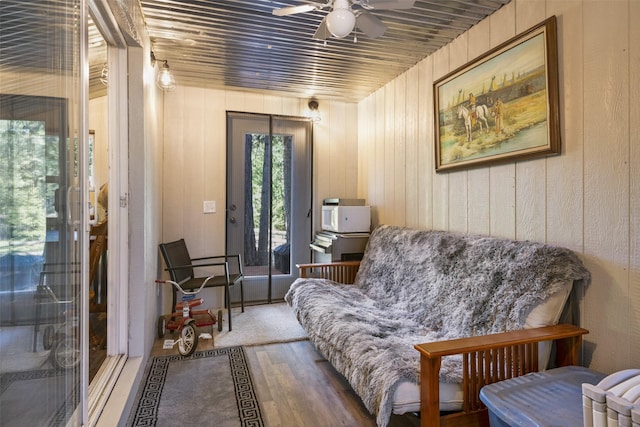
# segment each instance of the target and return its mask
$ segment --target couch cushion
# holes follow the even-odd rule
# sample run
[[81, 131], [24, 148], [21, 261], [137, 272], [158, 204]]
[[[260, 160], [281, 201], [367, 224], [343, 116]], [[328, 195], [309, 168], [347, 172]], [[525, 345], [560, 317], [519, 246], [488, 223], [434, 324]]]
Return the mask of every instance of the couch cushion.
[[[557, 293], [553, 294], [546, 300], [531, 310], [525, 321], [525, 328], [532, 328], [557, 324], [572, 288], [572, 282], [566, 282]], [[410, 381], [404, 381], [399, 384], [393, 398], [393, 413], [399, 415], [420, 411], [420, 389], [418, 384]], [[458, 411], [462, 409], [463, 401], [463, 391], [460, 383], [439, 383], [439, 406], [441, 411]], [[543, 371], [547, 368], [552, 346], [552, 341], [539, 342], [539, 371]]]
[[565, 288], [566, 283], [575, 280], [588, 280], [590, 274], [571, 250], [529, 241], [519, 241], [438, 231], [417, 230], [390, 226], [380, 226], [371, 234], [355, 283], [368, 296], [375, 301], [379, 310], [391, 307], [406, 311], [408, 317], [431, 330], [441, 331], [445, 337], [458, 337], [487, 334], [523, 328], [531, 309]]

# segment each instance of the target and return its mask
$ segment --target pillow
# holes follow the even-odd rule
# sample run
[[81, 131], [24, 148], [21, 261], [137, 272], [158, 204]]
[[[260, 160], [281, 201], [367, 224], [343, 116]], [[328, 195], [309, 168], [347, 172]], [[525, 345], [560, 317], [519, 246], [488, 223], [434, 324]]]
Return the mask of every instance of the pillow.
[[[573, 281], [567, 281], [562, 286], [561, 290], [553, 294], [546, 300], [531, 310], [525, 322], [525, 329], [554, 325], [558, 323], [566, 302], [572, 289]], [[548, 364], [553, 342], [551, 341], [539, 342], [538, 350], [539, 354], [539, 371], [544, 371]]]

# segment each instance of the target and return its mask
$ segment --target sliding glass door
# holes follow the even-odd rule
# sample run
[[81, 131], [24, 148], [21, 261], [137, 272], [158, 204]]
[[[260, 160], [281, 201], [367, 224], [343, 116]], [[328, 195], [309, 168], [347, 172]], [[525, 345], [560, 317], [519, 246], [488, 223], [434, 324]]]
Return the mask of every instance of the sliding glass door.
[[227, 131], [227, 253], [242, 253], [244, 263], [245, 285], [245, 301], [268, 302], [282, 299], [297, 274], [295, 264], [310, 262], [309, 245], [311, 233], [311, 123], [306, 119], [255, 114], [228, 113]]
[[87, 219], [82, 216], [87, 199], [85, 189], [88, 131], [83, 115], [87, 97], [83, 84], [87, 76], [81, 65], [86, 60], [82, 47], [86, 42], [86, 3], [81, 0], [63, 0], [52, 2], [34, 2], [14, 0], [1, 0], [0, 5], [0, 41], [0, 258], [0, 373], [2, 378], [0, 390], [0, 425], [86, 425], [85, 409], [87, 382], [86, 335], [86, 255], [88, 247]]

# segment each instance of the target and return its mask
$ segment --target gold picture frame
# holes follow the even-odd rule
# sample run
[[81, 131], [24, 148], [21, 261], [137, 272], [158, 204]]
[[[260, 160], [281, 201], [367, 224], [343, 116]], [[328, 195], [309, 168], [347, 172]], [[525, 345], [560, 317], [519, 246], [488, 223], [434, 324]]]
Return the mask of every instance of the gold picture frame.
[[547, 19], [434, 82], [435, 140], [436, 171], [441, 172], [495, 164], [544, 156], [561, 153], [560, 129], [556, 19], [553, 15]]

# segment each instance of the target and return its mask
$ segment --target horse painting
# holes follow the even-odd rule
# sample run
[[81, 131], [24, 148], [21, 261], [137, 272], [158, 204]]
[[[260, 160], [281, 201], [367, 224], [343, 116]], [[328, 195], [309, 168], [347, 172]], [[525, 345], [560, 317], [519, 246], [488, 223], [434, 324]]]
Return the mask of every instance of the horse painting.
[[[464, 120], [465, 127], [466, 133], [467, 141], [471, 141], [472, 125], [472, 115], [470, 111], [464, 106], [460, 105], [457, 110], [458, 118]], [[484, 122], [485, 128], [485, 132], [488, 132], [489, 128], [487, 118], [489, 115], [488, 106], [480, 104], [475, 107], [476, 119], [480, 127], [481, 133], [483, 129], [482, 123]]]

